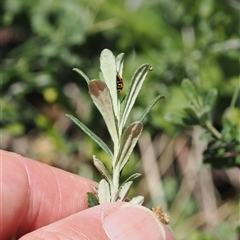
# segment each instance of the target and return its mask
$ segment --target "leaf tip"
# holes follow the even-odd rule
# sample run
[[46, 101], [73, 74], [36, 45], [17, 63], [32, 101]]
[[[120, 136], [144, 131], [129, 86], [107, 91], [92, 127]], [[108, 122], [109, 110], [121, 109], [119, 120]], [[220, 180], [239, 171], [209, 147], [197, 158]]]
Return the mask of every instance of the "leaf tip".
[[88, 207], [93, 207], [99, 205], [99, 201], [97, 197], [94, 193], [90, 192], [87, 192]]

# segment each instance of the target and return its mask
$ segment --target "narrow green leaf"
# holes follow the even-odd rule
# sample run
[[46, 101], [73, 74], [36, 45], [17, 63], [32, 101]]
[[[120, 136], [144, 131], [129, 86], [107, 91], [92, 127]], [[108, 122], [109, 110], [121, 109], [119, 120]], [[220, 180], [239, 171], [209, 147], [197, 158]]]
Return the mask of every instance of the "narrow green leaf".
[[205, 100], [205, 105], [209, 106], [210, 110], [207, 115], [208, 120], [211, 122], [212, 122], [212, 118], [213, 110], [214, 109], [217, 98], [218, 93], [217, 89], [214, 88], [212, 89], [208, 92], [206, 97]]
[[89, 207], [93, 207], [99, 205], [99, 203], [98, 199], [95, 194], [91, 192], [87, 192], [88, 206]]
[[109, 90], [105, 82], [98, 80], [93, 80], [88, 83], [89, 88], [89, 92], [92, 98], [94, 103], [100, 112], [107, 126], [110, 135], [114, 143], [114, 146], [117, 146], [119, 143], [118, 132], [115, 115], [113, 109], [113, 105]]
[[100, 160], [95, 157], [95, 154], [93, 157], [94, 164], [95, 166], [98, 170], [105, 178], [109, 183], [111, 182], [111, 178], [110, 174], [107, 169], [106, 169], [104, 165]]
[[122, 170], [122, 169], [128, 161], [131, 154], [141, 134], [143, 128], [143, 124], [142, 123], [137, 121], [129, 125], [124, 132], [123, 136], [121, 140], [120, 150], [115, 163], [113, 163], [114, 165], [118, 164], [120, 166], [120, 170]]
[[78, 126], [90, 137], [111, 157], [112, 160], [113, 156], [113, 155], [111, 151], [107, 145], [95, 134], [79, 120], [73, 116], [68, 114], [65, 115], [69, 118]]
[[165, 97], [160, 95], [156, 97], [144, 111], [142, 115], [139, 120], [141, 123], [143, 121], [146, 116], [150, 111], [153, 106], [158, 102], [158, 100], [165, 98]]
[[131, 186], [133, 182], [131, 181], [127, 181], [129, 182], [126, 182], [121, 186], [118, 197], [117, 201], [124, 201], [125, 197], [126, 198]]
[[193, 83], [189, 80], [188, 79], [184, 79], [182, 82], [181, 86], [182, 86], [184, 93], [188, 100], [193, 104], [196, 109], [196, 111], [199, 111], [201, 108], [201, 104], [199, 102], [199, 96], [197, 92], [197, 90]]
[[100, 204], [109, 203], [111, 200], [109, 185], [109, 183], [104, 179], [102, 179], [99, 183], [98, 190], [98, 194], [99, 202]]
[[101, 52], [100, 59], [100, 67], [103, 74], [104, 79], [108, 88], [109, 89], [113, 104], [113, 107], [116, 118], [119, 119], [118, 99], [117, 95], [116, 80], [116, 73], [117, 75], [116, 67], [116, 63], [115, 58], [113, 54], [110, 50], [106, 49], [105, 49]]
[[124, 53], [119, 54], [116, 58], [116, 68], [118, 75], [119, 73], [121, 77], [122, 76], [123, 70], [124, 57]]
[[83, 77], [86, 81], [88, 84], [90, 81], [90, 80], [84, 72], [77, 68], [73, 68], [73, 71], [77, 72], [77, 73]]
[[126, 122], [130, 112], [134, 104], [138, 94], [141, 88], [147, 74], [151, 69], [151, 66], [148, 64], [143, 64], [145, 65], [140, 66], [134, 74], [133, 78], [131, 79], [130, 86], [121, 107], [121, 117], [119, 127], [119, 131], [121, 132]]

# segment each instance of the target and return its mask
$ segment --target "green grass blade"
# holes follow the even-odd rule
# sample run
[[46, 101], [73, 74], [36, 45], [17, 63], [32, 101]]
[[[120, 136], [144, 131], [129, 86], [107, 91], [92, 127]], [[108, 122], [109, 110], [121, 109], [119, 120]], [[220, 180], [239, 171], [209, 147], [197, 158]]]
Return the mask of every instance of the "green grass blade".
[[111, 182], [111, 178], [110, 174], [102, 162], [98, 159], [97, 159], [95, 155], [93, 157], [94, 164], [95, 166], [98, 170], [105, 178], [109, 183]]

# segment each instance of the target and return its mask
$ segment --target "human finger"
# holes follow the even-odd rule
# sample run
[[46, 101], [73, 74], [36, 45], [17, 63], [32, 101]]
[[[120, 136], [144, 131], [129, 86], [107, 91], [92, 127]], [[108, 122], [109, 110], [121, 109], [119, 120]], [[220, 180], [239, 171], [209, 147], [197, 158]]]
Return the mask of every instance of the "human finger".
[[46, 239], [51, 240], [56, 239], [73, 240], [97, 240], [95, 239], [107, 240], [111, 239], [116, 240], [133, 240], [131, 239], [144, 240], [148, 239], [155, 240], [174, 240], [174, 239], [170, 231], [165, 225], [161, 223], [149, 209], [135, 204], [127, 203], [119, 203], [114, 203], [106, 204], [93, 207], [80, 212], [54, 223], [39, 229], [22, 237], [20, 240], [28, 240], [33, 239], [44, 240]]
[[0, 150], [0, 161], [1, 183], [0, 200], [1, 198], [0, 211], [0, 239], [9, 239], [13, 236], [19, 237], [27, 233], [73, 214], [87, 208], [86, 192], [92, 191], [91, 185], [97, 184], [92, 181], [84, 178], [47, 165], [21, 156], [10, 152]]

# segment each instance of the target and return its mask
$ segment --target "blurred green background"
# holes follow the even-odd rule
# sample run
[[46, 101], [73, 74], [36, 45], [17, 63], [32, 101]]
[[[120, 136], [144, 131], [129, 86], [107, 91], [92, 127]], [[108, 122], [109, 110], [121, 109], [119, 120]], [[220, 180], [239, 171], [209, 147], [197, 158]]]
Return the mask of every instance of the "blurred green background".
[[[124, 93], [136, 68], [145, 63], [150, 63], [154, 70], [149, 74], [132, 112], [132, 120], [136, 119], [158, 93], [165, 95], [166, 99], [159, 102], [152, 110], [145, 124], [145, 130], [134, 153], [123, 174], [123, 178], [136, 171], [143, 173], [142, 177], [135, 181], [135, 185], [130, 195], [142, 194], [146, 197], [145, 206], [151, 207], [162, 204], [170, 216], [171, 227], [177, 239], [237, 239], [237, 227], [239, 223], [238, 195], [239, 189], [239, 170], [233, 167], [226, 170], [211, 169], [202, 163], [202, 154], [208, 143], [198, 140], [203, 131], [199, 126], [180, 126], [168, 120], [167, 115], [181, 110], [187, 102], [181, 87], [182, 80], [187, 77], [195, 84], [203, 97], [213, 88], [217, 89], [218, 96], [214, 112], [213, 123], [216, 129], [221, 130], [224, 115], [234, 126], [239, 127], [240, 112], [238, 95], [235, 107], [229, 110], [234, 90], [239, 88], [239, 51], [240, 47], [239, 26], [240, 3], [235, 0], [220, 1], [214, 0], [184, 1], [170, 0], [131, 1], [97, 0], [4, 0], [0, 2], [1, 20], [1, 82], [1, 120], [0, 125], [2, 149], [8, 150], [87, 177], [98, 181], [101, 177], [93, 167], [92, 160], [93, 153], [103, 161], [106, 156], [93, 141], [64, 116], [67, 112], [76, 116], [105, 141], [112, 145], [103, 120], [91, 102], [86, 83], [72, 68], [76, 67], [84, 71], [90, 79], [99, 78], [99, 54], [106, 47], [116, 54], [125, 52], [125, 60], [123, 77], [125, 86]], [[237, 135], [235, 141], [240, 141]]]

